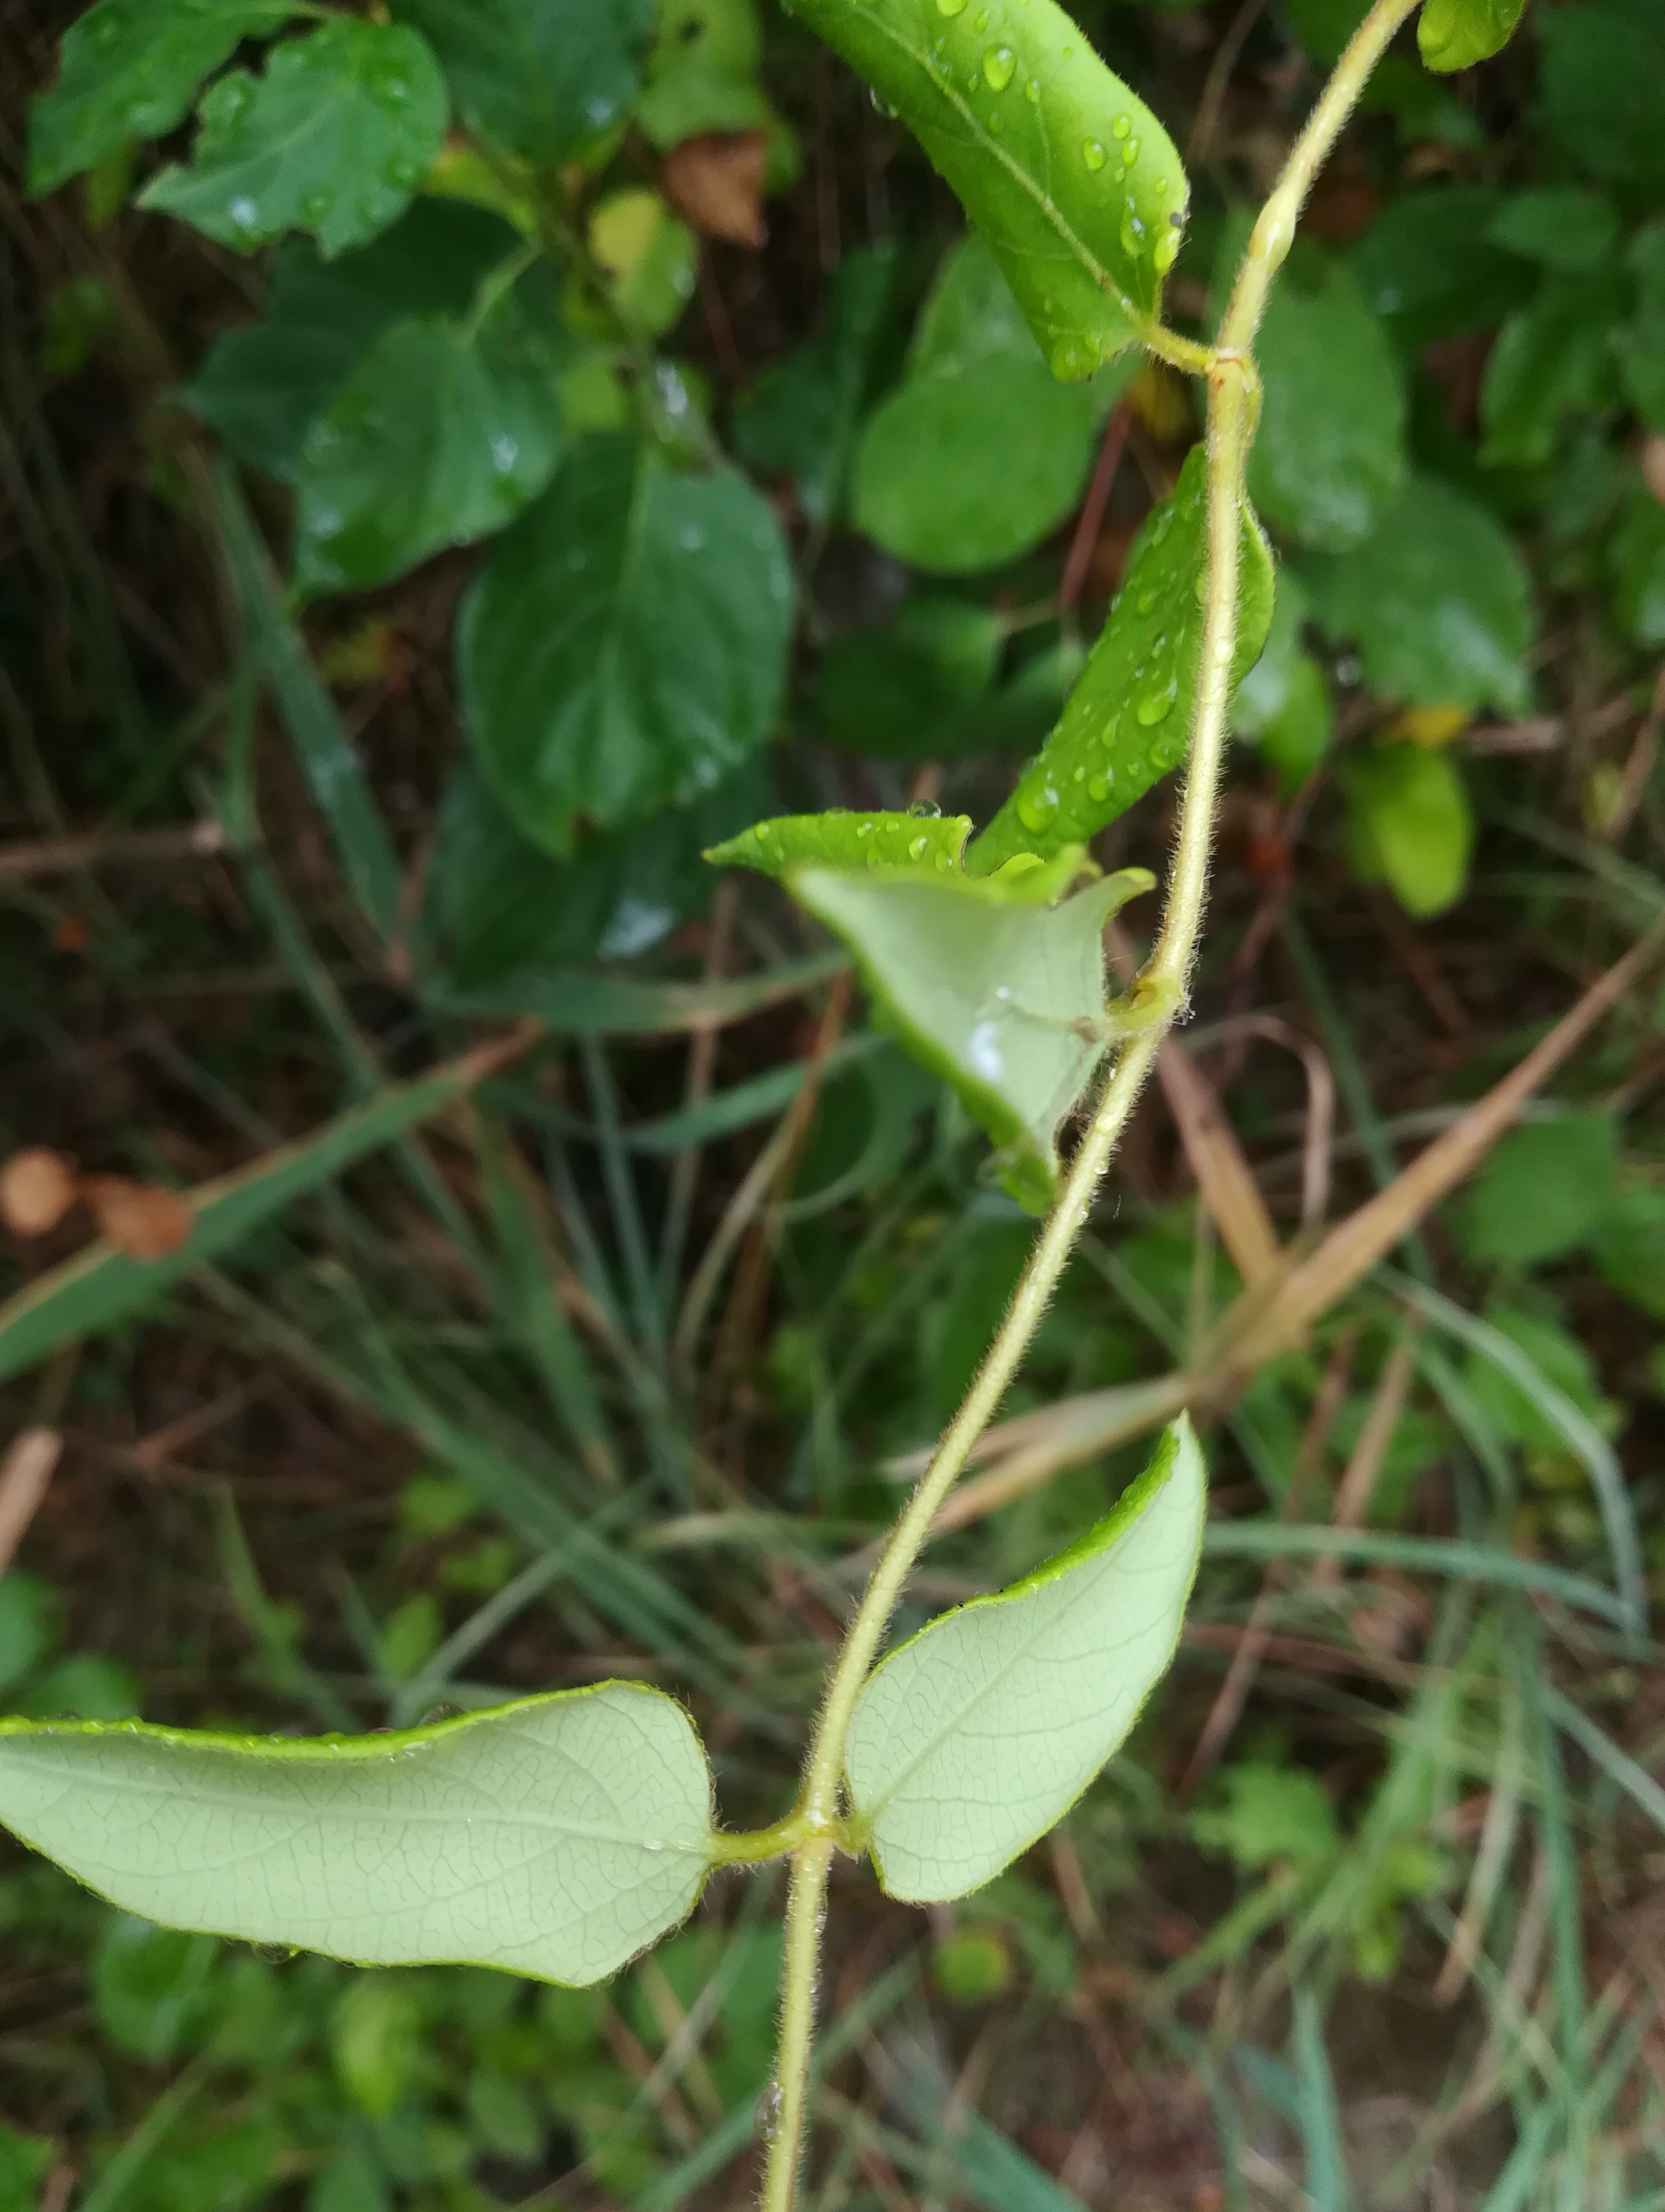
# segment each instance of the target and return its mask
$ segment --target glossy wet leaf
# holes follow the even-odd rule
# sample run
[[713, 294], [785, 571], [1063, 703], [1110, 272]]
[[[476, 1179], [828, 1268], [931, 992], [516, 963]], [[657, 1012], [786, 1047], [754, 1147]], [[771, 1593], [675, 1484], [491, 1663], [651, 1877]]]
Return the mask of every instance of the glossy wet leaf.
[[[968, 854], [968, 867], [982, 874], [1027, 850], [1044, 856], [1091, 838], [1183, 760], [1188, 744], [1200, 656], [1203, 619], [1200, 590], [1206, 562], [1206, 453], [1200, 445], [1188, 456], [1172, 498], [1143, 526], [1103, 630], [1043, 750], [1026, 766], [1014, 791]], [[1272, 556], [1251, 514], [1245, 512], [1241, 541], [1237, 674], [1242, 677], [1260, 656], [1271, 623], [1274, 591]]]
[[1418, 21], [1418, 44], [1423, 60], [1429, 69], [1443, 73], [1463, 70], [1497, 53], [1509, 40], [1522, 15], [1526, 0], [1426, 0]]
[[287, 480], [295, 474], [307, 431], [392, 324], [410, 316], [466, 316], [484, 276], [513, 252], [518, 240], [507, 225], [476, 208], [423, 196], [396, 223], [362, 248], [325, 262], [310, 240], [292, 236], [277, 247], [261, 318], [222, 336], [181, 397], [238, 455]]
[[852, 516], [858, 527], [896, 557], [937, 574], [966, 574], [1003, 564], [1041, 544], [1076, 506], [1092, 464], [1100, 422], [1114, 396], [1106, 386], [1061, 386], [1050, 372], [989, 246], [974, 234], [950, 252], [921, 316], [904, 379], [865, 423], [855, 458]]
[[834, 519], [842, 504], [860, 415], [871, 398], [878, 358], [892, 315], [900, 258], [894, 241], [882, 241], [855, 249], [842, 258], [829, 284], [823, 328], [803, 345], [767, 370], [742, 394], [734, 409], [734, 437], [737, 452], [755, 469], [767, 475], [787, 474], [796, 479], [800, 502], [811, 521], [824, 525]]
[[259, 1224], [465, 1093], [482, 1071], [466, 1056], [410, 1085], [394, 1087], [293, 1144], [186, 1194], [195, 1221], [190, 1242], [165, 1258], [148, 1262], [132, 1261], [102, 1239], [33, 1281], [0, 1306], [0, 1379], [24, 1370], [66, 1342], [102, 1331], [154, 1306], [171, 1286], [197, 1267], [228, 1251]]
[[782, 880], [803, 866], [915, 872], [927, 878], [958, 873], [963, 849], [971, 827], [970, 817], [832, 810], [819, 814], [778, 817], [753, 825], [708, 853], [707, 859], [718, 866], [744, 866]]
[[1466, 884], [1474, 831], [1472, 810], [1460, 771], [1446, 752], [1399, 744], [1375, 746], [1349, 762], [1346, 778], [1348, 854], [1354, 872], [1364, 881], [1385, 881], [1407, 912], [1420, 919], [1442, 912], [1456, 900]]
[[161, 137], [185, 119], [199, 86], [230, 57], [242, 39], [275, 32], [300, 10], [290, 0], [98, 0], [64, 33], [57, 82], [33, 101], [29, 116], [29, 191], [44, 194], [135, 140]]
[[975, 1891], [1059, 1821], [1126, 1738], [1151, 1690], [1172, 1661], [1199, 1555], [1206, 1500], [1206, 1468], [1190, 1423], [1183, 1416], [1165, 1432], [1152, 1462], [1106, 1518], [1077, 1543], [1006, 1590], [943, 1614], [879, 1665], [861, 1691], [851, 1731], [846, 1766], [853, 1808], [870, 1826], [872, 1856], [887, 1893], [914, 1902], [950, 1899]]
[[393, 0], [394, 17], [421, 30], [438, 55], [460, 114], [481, 136], [541, 167], [555, 164], [623, 120], [636, 92], [653, 21], [653, 0]]
[[1103, 1018], [1107, 994], [1102, 935], [1104, 921], [1153, 881], [1144, 870], [1127, 870], [1054, 903], [1079, 858], [1062, 854], [1058, 865], [976, 879], [947, 872], [940, 854], [914, 858], [906, 869], [801, 866], [786, 871], [793, 896], [848, 945], [882, 1019], [915, 1058], [947, 1083], [994, 1142], [1001, 1182], [1030, 1211], [1042, 1211], [1056, 1193], [1056, 1129], [1082, 1094], [1105, 1048]]
[[[598, 205], [590, 217], [588, 234], [591, 251], [617, 313], [632, 331], [646, 337], [662, 337], [678, 323], [696, 287], [697, 247], [694, 234], [656, 191], [633, 187], [611, 195]], [[597, 336], [609, 335], [598, 320]]]
[[711, 1813], [709, 1769], [691, 1721], [673, 1698], [635, 1683], [610, 1682], [399, 1733], [316, 1740], [213, 1736], [134, 1724], [0, 1724], [0, 1823], [112, 1902], [165, 1926], [296, 1947], [368, 1965], [465, 1960], [556, 1982], [586, 1984], [609, 1974], [686, 1916], [704, 1882]]
[[1417, 188], [1389, 201], [1350, 250], [1347, 260], [1368, 301], [1405, 353], [1414, 355], [1437, 339], [1491, 328], [1531, 292], [1533, 276], [1516, 256], [1490, 240], [1490, 228], [1504, 204], [1504, 196], [1490, 186], [1463, 184]]
[[465, 324], [435, 317], [400, 320], [385, 331], [308, 431], [300, 462], [295, 580], [308, 594], [388, 581], [446, 545], [468, 543], [506, 526], [538, 495], [553, 473], [562, 448], [558, 340], [531, 322], [511, 297]]
[[1255, 503], [1267, 522], [1302, 544], [1334, 552], [1364, 539], [1404, 482], [1407, 400], [1401, 369], [1381, 319], [1346, 265], [1333, 263], [1303, 287], [1289, 270], [1274, 287], [1255, 348], [1264, 386], [1262, 416], [1249, 458], [1248, 482]]
[[604, 827], [640, 819], [708, 790], [759, 748], [772, 732], [782, 693], [793, 617], [793, 572], [779, 526], [766, 501], [732, 469], [683, 474], [635, 438], [592, 437], [566, 456], [544, 495], [495, 547], [463, 607], [457, 644], [460, 687], [477, 757], [517, 829], [558, 855], [569, 852], [579, 817]]
[[326, 260], [377, 235], [401, 215], [444, 138], [447, 105], [445, 84], [431, 49], [406, 27], [338, 19], [272, 49], [263, 76], [233, 70], [215, 85], [201, 104], [201, 123], [189, 167], [169, 166], [146, 187], [139, 204], [174, 214], [223, 245], [247, 252], [290, 228], [309, 231]]
[[624, 960], [645, 951], [708, 901], [715, 885], [703, 849], [757, 814], [768, 801], [767, 781], [754, 763], [687, 807], [668, 808], [623, 832], [591, 834], [571, 859], [562, 862], [518, 834], [471, 763], [463, 763], [453, 775], [441, 813], [439, 835], [427, 878], [428, 907], [445, 950], [447, 987], [463, 991], [507, 988], [510, 981], [591, 959]]
[[795, 0], [795, 11], [835, 48], [911, 129], [988, 243], [1055, 375], [1079, 380], [1123, 349], [1158, 313], [1163, 280], [1178, 250], [1189, 192], [1178, 154], [1157, 118], [1102, 62], [1079, 27], [1051, 0]]
[[1416, 706], [1495, 706], [1508, 713], [1520, 712], [1529, 693], [1523, 660], [1534, 633], [1528, 575], [1516, 545], [1490, 512], [1447, 483], [1414, 476], [1368, 540], [1348, 553], [1308, 564], [1303, 572], [1319, 623], [1334, 641], [1357, 643], [1365, 683], [1383, 696]]

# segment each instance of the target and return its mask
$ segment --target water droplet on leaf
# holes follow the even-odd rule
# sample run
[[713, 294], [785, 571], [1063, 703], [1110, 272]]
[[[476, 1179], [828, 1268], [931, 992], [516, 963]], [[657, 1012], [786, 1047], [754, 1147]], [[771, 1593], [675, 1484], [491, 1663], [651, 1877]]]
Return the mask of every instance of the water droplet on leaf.
[[1101, 171], [1105, 166], [1108, 157], [1106, 150], [1102, 143], [1095, 139], [1090, 139], [1084, 142], [1082, 149], [1084, 160], [1088, 169], [1094, 172]]
[[997, 92], [1003, 92], [1011, 83], [1015, 70], [1016, 57], [1011, 46], [1000, 46], [986, 50], [982, 58], [983, 75], [989, 86]]

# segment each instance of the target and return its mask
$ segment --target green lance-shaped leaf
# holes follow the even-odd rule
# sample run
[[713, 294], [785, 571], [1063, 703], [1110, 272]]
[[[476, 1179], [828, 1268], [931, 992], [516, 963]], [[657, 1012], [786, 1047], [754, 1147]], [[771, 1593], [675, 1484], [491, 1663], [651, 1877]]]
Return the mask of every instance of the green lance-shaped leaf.
[[1085, 376], [1129, 344], [1157, 317], [1163, 280], [1178, 250], [1189, 193], [1180, 157], [1156, 117], [1100, 60], [1082, 30], [1053, 0], [791, 0], [794, 9], [906, 122], [986, 237], [1056, 375], [1071, 380]]
[[274, 49], [262, 77], [235, 70], [217, 82], [201, 104], [201, 126], [190, 166], [162, 169], [141, 196], [141, 205], [171, 212], [226, 246], [247, 252], [290, 228], [309, 231], [326, 259], [369, 240], [398, 217], [442, 143], [447, 112], [447, 89], [434, 53], [420, 34], [404, 27], [339, 19]]
[[996, 1143], [1001, 1182], [1030, 1211], [1044, 1211], [1058, 1188], [1056, 1129], [1082, 1094], [1109, 1041], [1102, 927], [1109, 916], [1154, 880], [1145, 870], [1127, 870], [1060, 899], [1084, 858], [1077, 849], [1042, 865], [1023, 857], [996, 876], [975, 878], [939, 870], [940, 848], [902, 868], [799, 866], [784, 872], [793, 895], [848, 945], [882, 1018], [916, 1058], [945, 1080]]
[[1513, 33], [1523, 13], [1526, 0], [1427, 0], [1418, 23], [1418, 42], [1423, 61], [1431, 71], [1448, 73], [1465, 69], [1497, 53]]
[[0, 1823], [124, 1910], [176, 1928], [301, 1948], [364, 1965], [471, 1962], [572, 1984], [601, 1979], [683, 1919], [697, 1899], [707, 1873], [712, 1812], [709, 1767], [691, 1721], [673, 1698], [636, 1683], [617, 1682], [541, 1697], [431, 1726], [361, 1738], [237, 1738], [128, 1723], [0, 1723]]
[[160, 137], [182, 122], [201, 83], [228, 58], [242, 39], [271, 33], [301, 10], [295, 0], [99, 0], [64, 33], [57, 83], [33, 102], [30, 118], [29, 190], [41, 195], [101, 161], [131, 140]]
[[958, 873], [963, 846], [971, 829], [970, 817], [831, 810], [821, 814], [778, 817], [758, 823], [706, 853], [714, 866], [744, 866], [781, 879], [802, 866], [853, 869], [916, 870], [927, 876]]
[[[1202, 585], [1206, 566], [1206, 451], [1200, 445], [1188, 456], [1172, 499], [1149, 517], [1134, 545], [1121, 588], [1058, 724], [987, 829], [971, 845], [966, 865], [975, 874], [989, 873], [1025, 851], [1045, 857], [1087, 840], [1125, 811], [1185, 757], [1196, 697], [1203, 629]], [[1243, 522], [1235, 676], [1243, 677], [1258, 659], [1269, 630], [1274, 595], [1273, 561], [1263, 535], [1245, 506]]]
[[866, 1681], [856, 1706], [846, 1756], [849, 1795], [886, 1892], [917, 1903], [957, 1899], [982, 1886], [1059, 1821], [1124, 1741], [1152, 1688], [1172, 1661], [1199, 1555], [1206, 1503], [1205, 1463], [1188, 1418], [1168, 1428], [1152, 1463], [1106, 1518], [1077, 1543], [1006, 1590], [945, 1613], [888, 1657]]

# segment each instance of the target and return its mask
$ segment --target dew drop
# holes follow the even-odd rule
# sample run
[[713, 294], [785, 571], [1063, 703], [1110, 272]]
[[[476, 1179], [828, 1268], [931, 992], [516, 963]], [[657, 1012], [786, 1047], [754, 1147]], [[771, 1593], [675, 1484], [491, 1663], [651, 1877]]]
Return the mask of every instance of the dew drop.
[[989, 18], [987, 9], [980, 9], [973, 20], [973, 29], [980, 33], [984, 31], [987, 28]]
[[1130, 206], [1125, 215], [1120, 228], [1120, 240], [1124, 251], [1131, 254], [1141, 252], [1145, 243], [1145, 227], [1141, 218]]
[[1039, 79], [1031, 76], [1026, 82], [1024, 88], [1026, 97], [1032, 105], [1038, 105], [1042, 93]]
[[963, 13], [968, 0], [935, 0], [939, 12], [946, 18], [953, 18]]
[[1165, 720], [1173, 708], [1177, 695], [1177, 673], [1170, 675], [1164, 688], [1146, 691], [1139, 697], [1135, 708], [1135, 717], [1140, 725], [1147, 727], [1153, 726]]
[[1180, 241], [1180, 231], [1176, 226], [1172, 226], [1157, 234], [1152, 248], [1152, 259], [1158, 272], [1164, 272], [1171, 267], [1177, 255]]
[[1126, 112], [1116, 115], [1112, 125], [1112, 135], [1119, 141], [1127, 140], [1131, 129], [1131, 119]]
[[1090, 139], [1084, 142], [1082, 149], [1083, 158], [1088, 169], [1096, 173], [1102, 170], [1105, 167], [1108, 157], [1105, 149], [1102, 143], [1095, 139]]
[[856, 834], [859, 838], [866, 839], [872, 834], [873, 824], [870, 819], [864, 819], [856, 825]]
[[228, 220], [239, 232], [251, 232], [258, 227], [259, 213], [258, 204], [249, 197], [240, 197], [231, 201], [227, 210]]
[[938, 871], [941, 872], [951, 872], [955, 865], [952, 860], [947, 854], [938, 853], [936, 862]]
[[1101, 773], [1094, 775], [1090, 779], [1087, 787], [1090, 796], [1096, 801], [1101, 802], [1108, 798], [1111, 786], [1111, 779], [1108, 775]]
[[929, 848], [929, 839], [921, 834], [909, 842], [908, 850], [910, 856], [916, 860], [924, 857]]
[[1138, 593], [1135, 602], [1136, 611], [1142, 616], [1150, 614], [1157, 605], [1158, 594], [1154, 589], [1145, 589]]
[[1137, 136], [1127, 139], [1122, 145], [1121, 157], [1123, 169], [1130, 169], [1135, 165], [1140, 149], [1140, 142]]
[[1060, 805], [1060, 796], [1054, 786], [1049, 781], [1019, 788], [1017, 801], [1017, 813], [1026, 828], [1036, 831], [1045, 829]]
[[118, 41], [126, 27], [125, 11], [112, 10], [95, 17], [88, 27], [95, 49], [107, 51]]
[[982, 69], [984, 76], [990, 88], [997, 92], [1003, 92], [1011, 83], [1015, 71], [1016, 58], [1012, 49], [1006, 45], [987, 49], [982, 58]]
[[873, 110], [884, 119], [894, 119], [897, 111], [874, 89], [869, 88], [869, 100]]
[[513, 471], [519, 458], [519, 447], [516, 440], [506, 433], [499, 432], [491, 436], [490, 446], [494, 468], [499, 475], [507, 476]]
[[302, 201], [302, 214], [307, 222], [313, 224], [321, 222], [329, 213], [333, 204], [333, 196], [326, 191], [316, 191], [307, 195]]

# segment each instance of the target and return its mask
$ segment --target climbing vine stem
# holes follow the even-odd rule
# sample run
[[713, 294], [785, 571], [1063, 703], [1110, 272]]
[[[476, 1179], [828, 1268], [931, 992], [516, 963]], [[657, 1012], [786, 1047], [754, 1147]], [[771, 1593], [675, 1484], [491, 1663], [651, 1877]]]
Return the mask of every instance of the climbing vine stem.
[[1202, 928], [1217, 800], [1226, 740], [1235, 641], [1244, 468], [1259, 410], [1259, 383], [1251, 353], [1273, 275], [1287, 254], [1307, 192], [1384, 50], [1420, 0], [1376, 0], [1340, 61], [1255, 222], [1215, 345], [1210, 348], [1158, 328], [1143, 334], [1151, 352], [1206, 380], [1208, 396], [1207, 557], [1201, 665], [1176, 842], [1161, 933], [1133, 995], [1148, 1018], [1125, 1038], [1052, 1212], [1040, 1231], [998, 1332], [886, 1543], [849, 1626], [811, 1743], [796, 1808], [779, 1832], [793, 1836], [778, 2060], [769, 2105], [763, 2212], [792, 2212], [808, 2126], [811, 2064], [822, 1931], [831, 1862], [845, 1837], [842, 1815], [842, 1771], [857, 1699], [933, 1522], [1024, 1358], [1168, 1029], [1183, 1008]]

